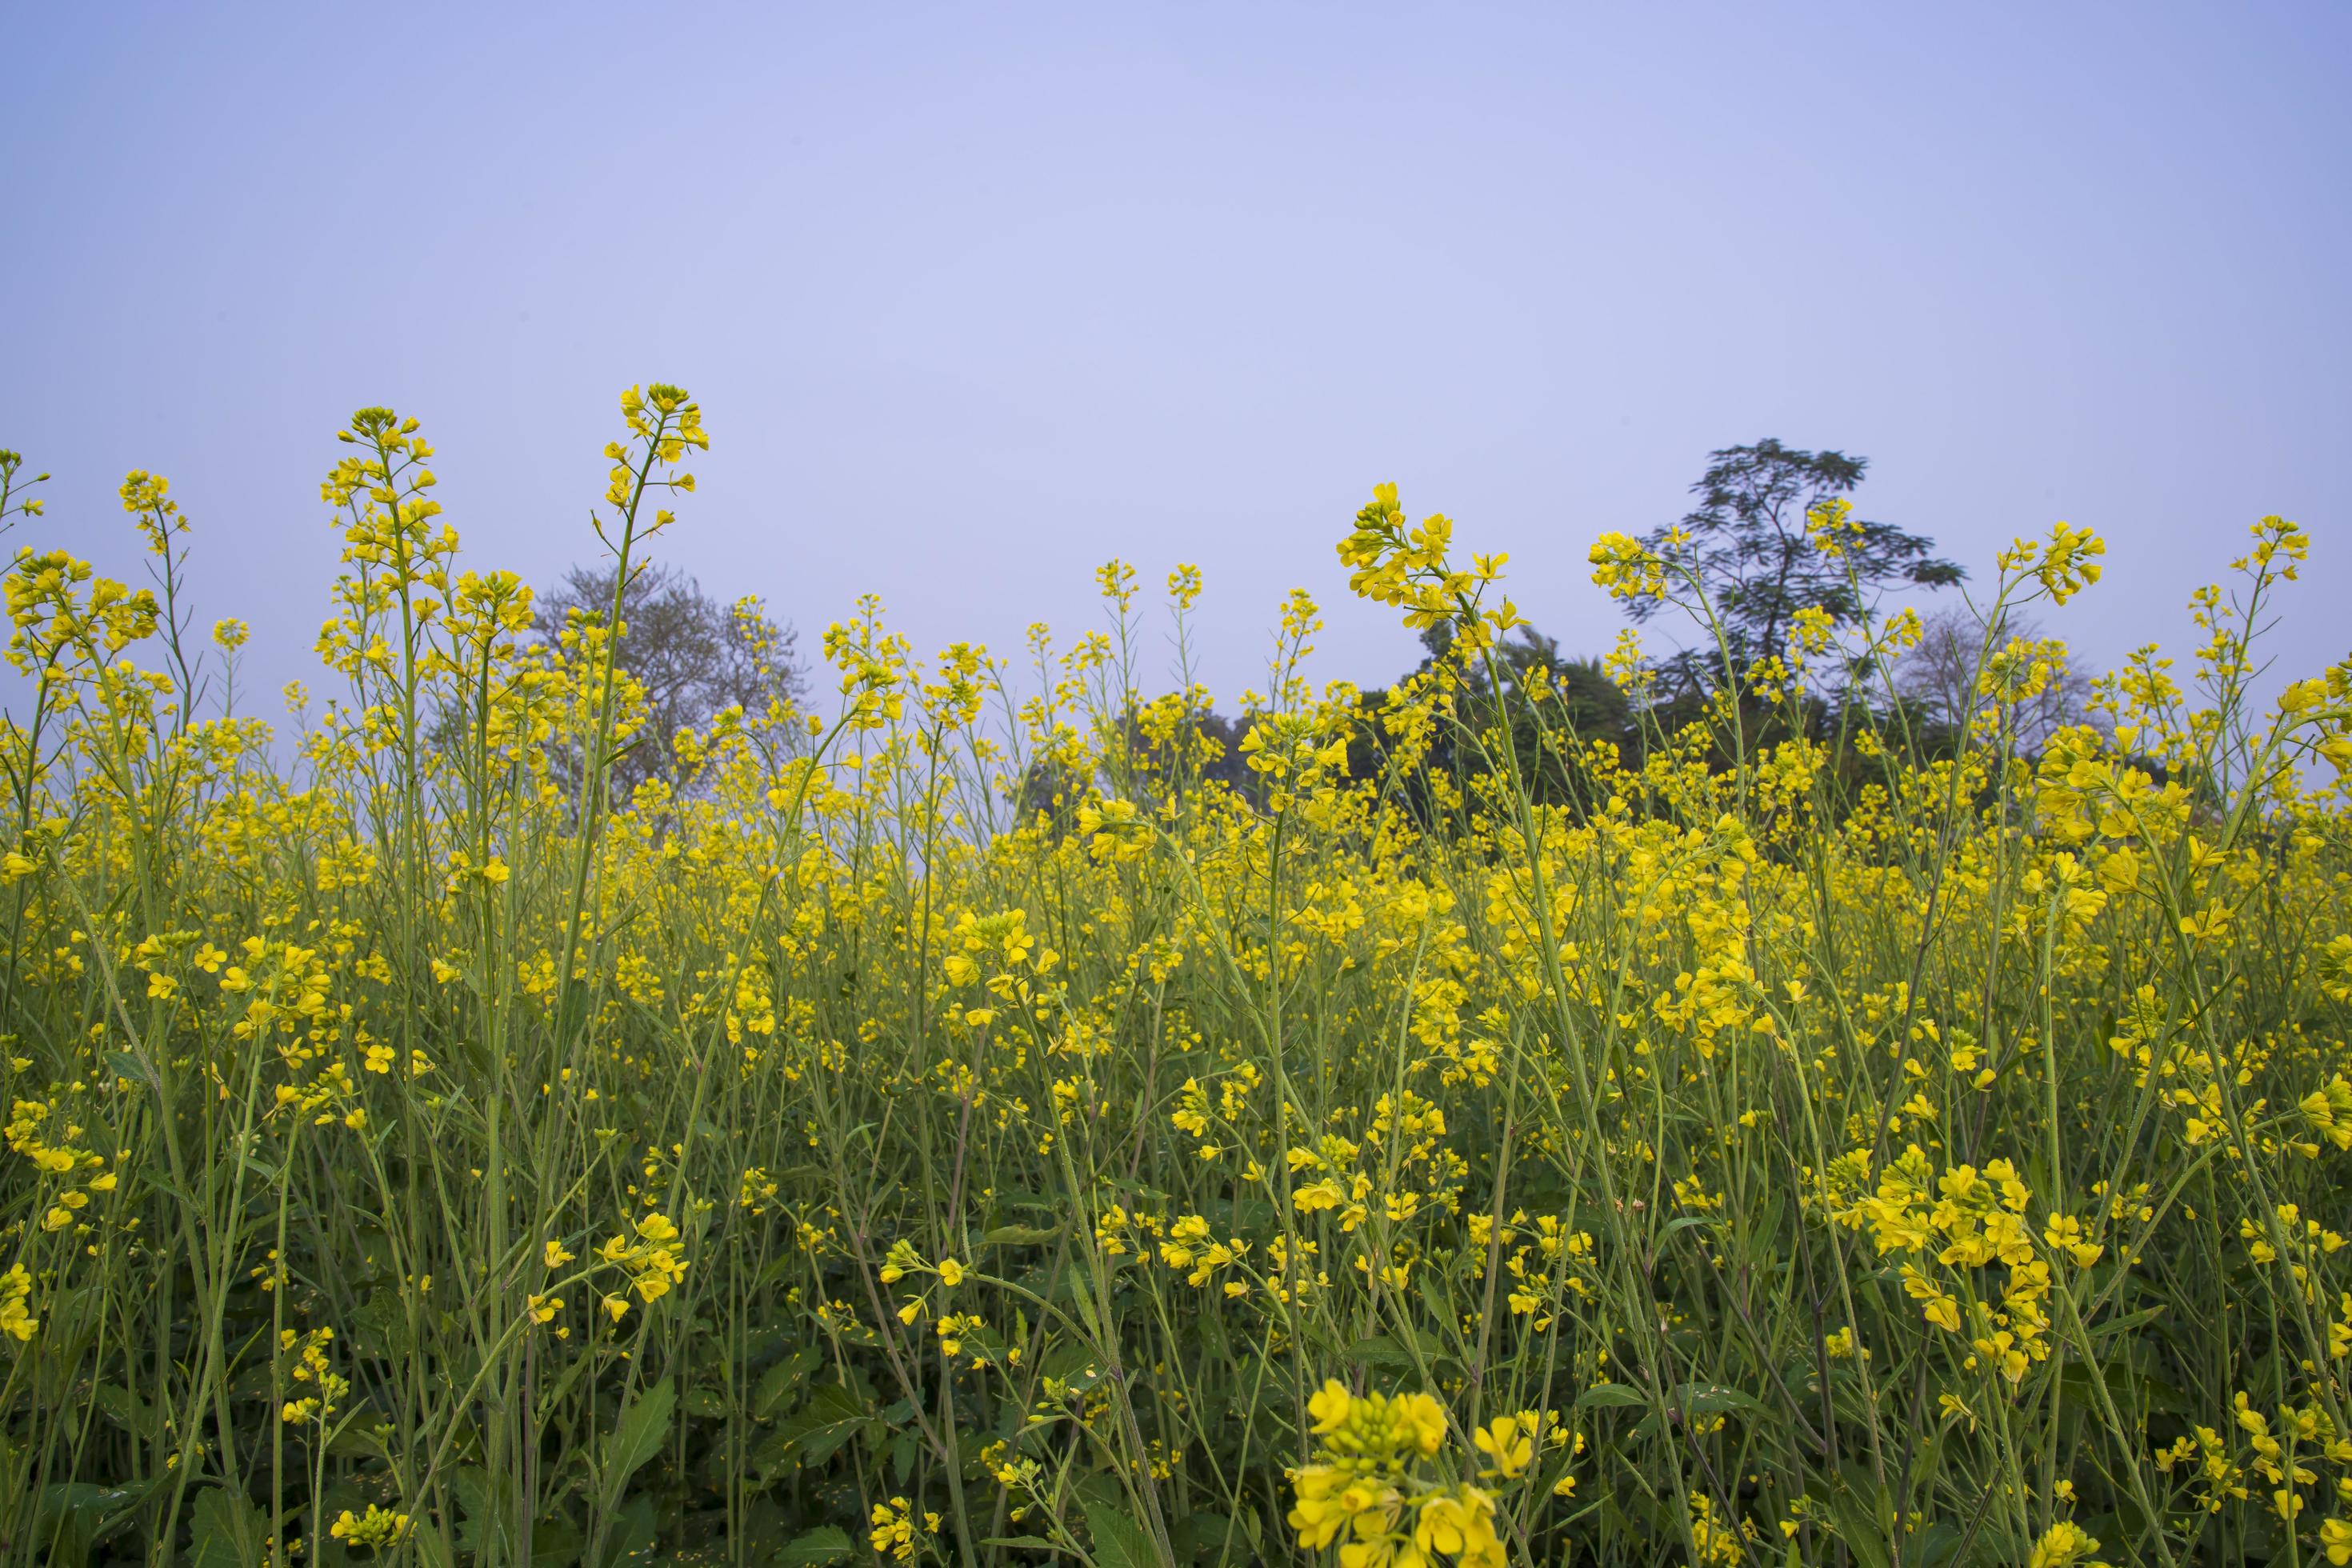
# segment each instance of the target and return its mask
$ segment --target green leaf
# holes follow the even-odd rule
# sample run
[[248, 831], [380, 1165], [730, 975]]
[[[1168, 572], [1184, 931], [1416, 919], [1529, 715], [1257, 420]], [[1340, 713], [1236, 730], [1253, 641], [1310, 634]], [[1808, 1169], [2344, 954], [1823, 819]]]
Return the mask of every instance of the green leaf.
[[425, 1568], [455, 1568], [455, 1554], [446, 1537], [437, 1525], [431, 1521], [412, 1520], [409, 1545], [416, 1561]]
[[779, 1565], [821, 1564], [833, 1563], [847, 1555], [855, 1549], [846, 1531], [837, 1526], [824, 1526], [804, 1533], [777, 1550], [772, 1561]]
[[100, 1384], [94, 1389], [93, 1399], [98, 1408], [109, 1420], [134, 1436], [148, 1436], [155, 1430], [155, 1415], [147, 1403], [127, 1389], [112, 1384]]
[[2067, 1362], [2058, 1384], [2070, 1399], [2089, 1401], [2095, 1398], [2095, 1377], [2105, 1384], [2111, 1396], [2126, 1413], [2140, 1406], [2156, 1413], [2179, 1415], [2190, 1408], [2177, 1388], [2121, 1361], [2110, 1359], [2098, 1363], [2096, 1372], [2078, 1359]]
[[47, 1548], [45, 1561], [67, 1568], [82, 1568], [87, 1562], [97, 1532], [100, 1516], [113, 1493], [94, 1482], [57, 1482], [43, 1488], [34, 1512], [32, 1537]]
[[581, 1531], [561, 1519], [536, 1521], [531, 1532], [530, 1568], [568, 1568], [579, 1559], [586, 1542]]
[[1094, 1556], [1098, 1568], [1160, 1568], [1158, 1554], [1148, 1536], [1119, 1510], [1089, 1501], [1085, 1510], [1087, 1524], [1094, 1540]]
[[984, 1539], [978, 1542], [981, 1547], [1053, 1551], [1060, 1550], [1056, 1543], [1045, 1538], [1029, 1535], [1015, 1536]]
[[763, 1473], [773, 1471], [789, 1456], [795, 1455], [803, 1468], [822, 1465], [875, 1415], [870, 1405], [851, 1390], [835, 1384], [819, 1387], [802, 1409], [782, 1422], [758, 1452], [754, 1461]]
[[380, 1419], [362, 1416], [336, 1433], [328, 1445], [328, 1452], [337, 1458], [390, 1459], [387, 1439], [392, 1435], [392, 1426]]
[[1238, 1531], [1234, 1520], [1222, 1512], [1195, 1511], [1178, 1522], [1171, 1531], [1171, 1550], [1178, 1562], [1187, 1562], [1221, 1552], [1235, 1542]]
[[615, 1568], [651, 1550], [658, 1536], [658, 1522], [650, 1499], [641, 1495], [631, 1500], [614, 1519], [604, 1546], [601, 1568]]
[[1067, 1289], [1070, 1300], [1077, 1311], [1087, 1335], [1092, 1340], [1098, 1342], [1104, 1338], [1102, 1319], [1097, 1309], [1091, 1289], [1075, 1270], [1066, 1270], [1061, 1277], [1061, 1284]]
[[1838, 1535], [1865, 1568], [1890, 1568], [1884, 1531], [1873, 1518], [1863, 1500], [1850, 1491], [1841, 1489], [1832, 1500]]
[[117, 1078], [145, 1086], [150, 1084], [148, 1074], [142, 1063], [134, 1056], [127, 1052], [115, 1051], [108, 1053], [108, 1065]]
[[1676, 1218], [1667, 1224], [1659, 1234], [1661, 1241], [1679, 1231], [1690, 1227], [1706, 1226], [1723, 1226], [1728, 1223], [1725, 1220], [1715, 1216], [1696, 1215], [1684, 1215]]
[[507, 1523], [512, 1489], [503, 1472], [496, 1476], [481, 1466], [462, 1466], [451, 1482], [463, 1516], [457, 1529], [456, 1542], [460, 1551], [481, 1552], [486, 1531], [495, 1534], [502, 1542], [511, 1532]]
[[1046, 1228], [1015, 1225], [999, 1226], [985, 1233], [981, 1239], [985, 1244], [1016, 1246], [1039, 1245], [1055, 1239], [1064, 1233], [1060, 1227]]
[[677, 1398], [675, 1384], [666, 1380], [643, 1389], [621, 1415], [605, 1445], [600, 1470], [601, 1496], [607, 1510], [618, 1504], [633, 1475], [658, 1452], [667, 1440]]
[[2107, 1320], [2087, 1330], [2088, 1338], [2095, 1340], [2116, 1333], [2136, 1329], [2154, 1321], [2163, 1314], [2166, 1309], [2160, 1304]]
[[761, 1419], [771, 1418], [818, 1363], [817, 1352], [805, 1346], [766, 1370], [756, 1386], [753, 1398], [753, 1414]]
[[1643, 1394], [1628, 1386], [1612, 1382], [1591, 1385], [1576, 1402], [1576, 1407], [1581, 1409], [1610, 1407], [1645, 1407], [1648, 1402]]
[[1103, 1358], [1088, 1344], [1072, 1340], [1056, 1343], [1048, 1352], [1044, 1366], [1044, 1373], [1081, 1391], [1092, 1389], [1103, 1379]]
[[1692, 1383], [1679, 1386], [1669, 1398], [1669, 1405], [1677, 1409], [1685, 1407], [1693, 1413], [1711, 1415], [1735, 1411], [1744, 1414], [1768, 1414], [1767, 1409], [1756, 1397], [1738, 1389], [1717, 1384]]
[[1419, 1375], [1421, 1364], [1407, 1348], [1390, 1336], [1375, 1335], [1358, 1340], [1344, 1352], [1349, 1361], [1382, 1373], [1396, 1374]]
[[191, 1563], [194, 1568], [244, 1568], [261, 1560], [263, 1540], [268, 1533], [266, 1510], [247, 1503], [224, 1488], [215, 1487], [203, 1491], [197, 1498], [193, 1512]]

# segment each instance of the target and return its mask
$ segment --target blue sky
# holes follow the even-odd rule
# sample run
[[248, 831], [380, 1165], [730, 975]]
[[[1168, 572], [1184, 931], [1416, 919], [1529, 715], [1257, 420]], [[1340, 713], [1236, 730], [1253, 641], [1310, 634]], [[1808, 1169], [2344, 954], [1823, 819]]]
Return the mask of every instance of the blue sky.
[[1764, 437], [1867, 455], [1862, 512], [1932, 534], [1983, 580], [2001, 542], [2063, 518], [2109, 537], [2109, 578], [2051, 622], [2102, 665], [2152, 638], [2189, 651], [2183, 603], [2273, 510], [2311, 529], [2316, 557], [2272, 646], [2285, 670], [2311, 671], [2352, 649], [2352, 440], [2350, 7], [2307, 6], [996, 7], [121, 6], [16, 7], [0, 143], [0, 441], [56, 475], [35, 540], [134, 567], [114, 488], [132, 466], [164, 471], [196, 525], [199, 612], [255, 624], [247, 685], [306, 677], [335, 551], [316, 488], [351, 408], [383, 402], [424, 419], [468, 560], [544, 582], [596, 548], [586, 526], [624, 384], [667, 378], [699, 396], [715, 442], [667, 552], [724, 595], [759, 591], [805, 636], [874, 591], [921, 650], [971, 637], [1011, 654], [1032, 619], [1069, 637], [1097, 624], [1091, 567], [1118, 554], [1155, 582], [1179, 561], [1203, 567], [1205, 672], [1226, 702], [1256, 675], [1282, 592], [1302, 584], [1328, 606], [1317, 673], [1379, 684], [1417, 656], [1387, 611], [1349, 604], [1332, 546], [1375, 481], [1399, 480], [1411, 510], [1449, 512], [1468, 547], [1511, 551], [1514, 596], [1570, 649], [1605, 650], [1621, 623], [1581, 563], [1593, 535], [1675, 519], [1710, 448]]

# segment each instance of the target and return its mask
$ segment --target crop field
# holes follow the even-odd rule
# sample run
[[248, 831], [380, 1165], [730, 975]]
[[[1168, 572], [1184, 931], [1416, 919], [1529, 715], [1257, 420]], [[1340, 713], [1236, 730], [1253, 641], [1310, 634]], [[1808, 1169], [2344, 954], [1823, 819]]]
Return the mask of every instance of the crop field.
[[[2351, 668], [2264, 676], [2253, 632], [2288, 613], [2306, 535], [2265, 518], [2196, 610], [2206, 642], [2174, 665], [2151, 648], [2100, 684], [2084, 722], [2033, 734], [2021, 719], [2064, 667], [2056, 645], [1990, 634], [1969, 653], [1971, 718], [1930, 737], [1870, 685], [1919, 630], [1909, 614], [1803, 616], [1697, 699], [1671, 699], [1630, 640], [1606, 663], [1640, 732], [1596, 739], [1563, 688], [1513, 665], [1507, 568], [1381, 490], [1337, 535], [1345, 585], [1432, 636], [1424, 668], [1375, 697], [1299, 673], [1320, 619], [1305, 592], [1286, 601], [1265, 686], [1221, 733], [1186, 661], [1199, 573], [1101, 568], [1102, 629], [1002, 662], [969, 645], [919, 658], [870, 600], [824, 632], [815, 695], [655, 738], [608, 612], [539, 636], [529, 586], [461, 558], [417, 422], [370, 408], [320, 450], [343, 553], [318, 645], [334, 688], [259, 706], [233, 679], [243, 628], [195, 625], [184, 586], [208, 540], [200, 502], [141, 472], [121, 489], [154, 582], [115, 584], [56, 546], [106, 524], [45, 516], [28, 462], [0, 454], [0, 521], [11, 525], [0, 1041], [0, 1552], [8, 1563], [615, 1568], [625, 1563], [1233, 1564], [2342, 1564], [2352, 1561], [2352, 1064]], [[596, 516], [614, 581], [688, 527], [703, 415], [675, 387], [626, 393]], [[1591, 547], [1595, 580], [1712, 647], [1718, 612], [1689, 551], [1612, 534]], [[2095, 591], [2103, 542], [2063, 525], [1977, 567], [1985, 618]], [[1807, 550], [1833, 574], [1859, 528], [1837, 501], [1811, 512]], [[676, 764], [616, 790], [623, 761], [654, 739]]]

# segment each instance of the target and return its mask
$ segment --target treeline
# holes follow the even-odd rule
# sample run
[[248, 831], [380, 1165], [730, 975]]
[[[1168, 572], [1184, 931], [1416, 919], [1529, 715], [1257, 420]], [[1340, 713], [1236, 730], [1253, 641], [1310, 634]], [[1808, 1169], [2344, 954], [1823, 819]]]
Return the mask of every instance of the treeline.
[[[1433, 800], [1433, 778], [1463, 782], [1501, 760], [1464, 755], [1465, 736], [1509, 737], [1523, 778], [1542, 800], [1576, 805], [1580, 752], [1596, 746], [1632, 764], [1703, 731], [1717, 763], [1798, 735], [1832, 742], [1866, 733], [1867, 742], [1833, 751], [1857, 784], [1890, 765], [1951, 754], [1969, 728], [1997, 708], [2019, 752], [2035, 755], [2061, 728], [2093, 720], [2091, 677], [2027, 618], [2003, 613], [1990, 624], [1970, 605], [1948, 603], [1887, 636], [1886, 596], [1900, 590], [1954, 588], [1965, 574], [1925, 536], [1853, 516], [1850, 497], [1866, 474], [1867, 459], [1833, 450], [1806, 451], [1769, 439], [1712, 452], [1690, 512], [1636, 541], [1644, 555], [1679, 574], [1671, 593], [1628, 596], [1628, 616], [1638, 625], [1677, 603], [1695, 616], [1691, 646], [1659, 657], [1572, 655], [1538, 628], [1522, 624], [1475, 659], [1454, 659], [1446, 623], [1424, 633], [1424, 658], [1389, 685], [1364, 689], [1349, 771], [1360, 780], [1399, 773], [1381, 718], [1397, 687], [1444, 679], [1464, 721], [1412, 756], [1397, 785], [1416, 799]], [[616, 662], [639, 684], [646, 715], [640, 738], [614, 769], [620, 799], [648, 777], [680, 784], [677, 737], [808, 693], [793, 626], [774, 621], [756, 598], [724, 605], [678, 569], [649, 563], [620, 585], [610, 568], [576, 568], [541, 599], [535, 630], [551, 645], [618, 610], [626, 628]], [[1253, 720], [1200, 708], [1183, 721], [1182, 761], [1141, 764], [1221, 782], [1254, 799], [1264, 786], [1243, 759]], [[1039, 761], [1024, 770], [1015, 794], [1023, 809], [1075, 802], [1087, 785]], [[1868, 654], [1832, 668], [1808, 660], [1859, 629]], [[2033, 668], [1988, 687], [1987, 673], [2022, 662]]]

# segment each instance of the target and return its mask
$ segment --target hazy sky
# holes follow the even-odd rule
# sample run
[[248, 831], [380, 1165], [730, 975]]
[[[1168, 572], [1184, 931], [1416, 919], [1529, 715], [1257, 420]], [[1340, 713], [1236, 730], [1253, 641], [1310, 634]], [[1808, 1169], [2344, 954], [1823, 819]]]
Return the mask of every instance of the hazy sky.
[[1409, 510], [1448, 511], [1468, 548], [1508, 550], [1520, 605], [1571, 649], [1605, 650], [1620, 622], [1582, 564], [1591, 537], [1676, 518], [1710, 448], [1767, 437], [1868, 456], [1862, 512], [1933, 534], [1983, 581], [2000, 542], [2063, 518], [2109, 537], [2109, 577], [2055, 622], [2098, 662], [2155, 637], [2189, 651], [2183, 602], [2272, 510], [2310, 528], [2316, 556], [2273, 647], [2299, 674], [2352, 650], [2352, 6], [955, 6], [31, 5], [8, 5], [0, 172], [0, 442], [54, 472], [47, 518], [19, 537], [135, 566], [114, 488], [132, 466], [164, 471], [196, 525], [199, 613], [253, 621], [252, 681], [308, 678], [335, 548], [316, 489], [350, 409], [381, 402], [424, 419], [469, 563], [546, 581], [597, 548], [585, 525], [625, 384], [671, 379], [701, 399], [714, 443], [667, 552], [728, 596], [752, 590], [814, 635], [871, 590], [923, 651], [965, 637], [1013, 653], [1032, 619], [1069, 637], [1097, 624], [1091, 567], [1121, 555], [1155, 584], [1179, 561], [1204, 568], [1206, 674], [1227, 702], [1255, 676], [1282, 592], [1302, 584], [1328, 606], [1317, 672], [1381, 684], [1418, 654], [1389, 612], [1349, 603], [1332, 545], [1377, 480], [1401, 481]]

